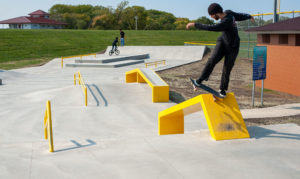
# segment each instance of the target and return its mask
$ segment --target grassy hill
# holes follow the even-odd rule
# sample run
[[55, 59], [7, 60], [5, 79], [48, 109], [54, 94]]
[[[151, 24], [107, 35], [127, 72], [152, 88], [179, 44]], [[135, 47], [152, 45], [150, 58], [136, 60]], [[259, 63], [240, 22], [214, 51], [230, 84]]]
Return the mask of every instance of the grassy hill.
[[[111, 44], [115, 37], [119, 36], [119, 30], [61, 30], [18, 30], [6, 29], [4, 30], [0, 30], [0, 69], [10, 69], [41, 64], [46, 62], [56, 57], [67, 56], [82, 54], [93, 53], [101, 51]], [[126, 45], [183, 45], [185, 41], [205, 41], [216, 40], [219, 33], [200, 31], [126, 31]]]

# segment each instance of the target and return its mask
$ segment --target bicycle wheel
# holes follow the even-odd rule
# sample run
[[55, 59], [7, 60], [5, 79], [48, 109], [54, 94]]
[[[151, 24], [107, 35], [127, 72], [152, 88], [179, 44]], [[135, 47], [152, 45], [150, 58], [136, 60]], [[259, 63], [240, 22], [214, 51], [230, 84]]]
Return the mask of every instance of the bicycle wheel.
[[115, 52], [116, 55], [119, 55], [120, 53], [121, 52], [117, 49]]
[[111, 55], [112, 57], [113, 52], [111, 49], [109, 52], [110, 57]]

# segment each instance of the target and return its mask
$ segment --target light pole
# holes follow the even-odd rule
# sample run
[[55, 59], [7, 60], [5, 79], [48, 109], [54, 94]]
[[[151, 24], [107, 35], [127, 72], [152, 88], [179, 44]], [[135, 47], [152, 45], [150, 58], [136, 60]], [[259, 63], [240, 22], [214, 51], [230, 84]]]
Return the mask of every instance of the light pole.
[[136, 31], [138, 29], [137, 25], [138, 17], [139, 16], [135, 16], [136, 27]]

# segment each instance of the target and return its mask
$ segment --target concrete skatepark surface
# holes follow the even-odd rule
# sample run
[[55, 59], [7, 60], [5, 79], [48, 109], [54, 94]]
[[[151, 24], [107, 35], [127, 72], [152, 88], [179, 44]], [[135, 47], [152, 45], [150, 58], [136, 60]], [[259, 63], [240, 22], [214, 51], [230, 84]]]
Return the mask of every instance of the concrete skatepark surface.
[[[157, 121], [157, 113], [175, 104], [171, 101], [167, 103], [151, 103], [151, 88], [146, 84], [125, 84], [125, 72], [145, 66], [140, 64], [114, 69], [102, 68], [67, 68], [61, 69], [60, 59], [55, 59], [43, 66], [6, 71], [0, 71], [0, 78], [4, 81], [0, 88], [0, 178], [165, 178], [291, 178], [300, 178], [300, 127], [294, 124], [287, 124], [264, 126], [254, 126], [248, 127], [251, 138], [247, 139], [222, 141], [214, 142], [211, 137], [204, 116], [201, 111], [185, 118], [185, 134], [177, 135], [158, 136]], [[264, 109], [242, 110], [243, 117], [267, 117], [271, 115], [286, 114], [294, 115], [300, 113], [300, 104], [293, 104]], [[43, 119], [47, 100], [51, 100], [54, 142], [54, 153], [49, 152], [48, 141], [44, 140], [43, 125]], [[85, 82], [88, 86], [88, 107], [84, 107], [84, 98], [81, 87], [73, 85], [73, 76], [79, 69]]]

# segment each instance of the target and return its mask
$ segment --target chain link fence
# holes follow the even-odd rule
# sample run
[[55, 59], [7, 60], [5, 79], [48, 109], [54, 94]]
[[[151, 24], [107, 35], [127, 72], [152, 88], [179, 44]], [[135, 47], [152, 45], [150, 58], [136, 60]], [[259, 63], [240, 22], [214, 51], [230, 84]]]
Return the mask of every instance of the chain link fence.
[[[246, 32], [246, 30], [252, 28], [266, 25], [274, 22], [271, 14], [266, 15], [262, 13], [258, 13], [255, 17], [255, 21], [253, 24], [250, 20], [246, 21], [238, 22], [238, 27], [240, 39], [240, 49], [239, 53], [238, 58], [251, 59], [253, 58], [253, 50], [257, 43], [257, 35], [256, 33], [252, 33]], [[290, 11], [288, 12], [281, 12], [283, 13], [279, 15], [279, 21], [281, 21], [293, 18], [299, 17], [300, 15], [299, 11]], [[185, 42], [185, 45], [206, 45], [208, 48], [213, 49], [215, 45], [213, 41], [203, 41], [199, 42]]]

